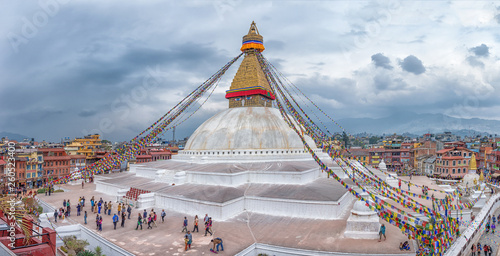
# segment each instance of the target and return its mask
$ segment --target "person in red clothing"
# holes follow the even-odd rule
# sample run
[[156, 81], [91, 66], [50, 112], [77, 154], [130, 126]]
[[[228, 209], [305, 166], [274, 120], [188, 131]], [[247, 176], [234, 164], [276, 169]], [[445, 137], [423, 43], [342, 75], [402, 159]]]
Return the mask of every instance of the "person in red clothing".
[[401, 180], [399, 179], [398, 181], [399, 189], [401, 189]]

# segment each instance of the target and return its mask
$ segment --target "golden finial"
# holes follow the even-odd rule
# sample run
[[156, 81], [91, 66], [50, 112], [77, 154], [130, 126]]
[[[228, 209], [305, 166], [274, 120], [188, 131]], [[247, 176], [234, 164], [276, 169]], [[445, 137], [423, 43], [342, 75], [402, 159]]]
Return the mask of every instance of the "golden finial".
[[254, 21], [253, 20], [247, 35], [243, 36], [241, 51], [244, 51], [248, 49], [255, 49], [260, 51], [261, 53], [265, 49], [263, 45], [263, 37], [260, 35], [256, 25]]

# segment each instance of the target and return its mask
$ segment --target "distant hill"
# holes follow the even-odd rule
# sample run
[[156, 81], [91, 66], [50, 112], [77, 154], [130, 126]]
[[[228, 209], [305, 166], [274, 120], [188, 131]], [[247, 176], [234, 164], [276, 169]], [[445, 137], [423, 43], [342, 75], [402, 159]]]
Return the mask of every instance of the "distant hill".
[[400, 112], [387, 117], [375, 119], [371, 118], [351, 118], [341, 119], [338, 121], [345, 129], [351, 133], [357, 133], [364, 132], [376, 134], [390, 134], [394, 133], [401, 134], [406, 132], [419, 135], [427, 133], [441, 133], [445, 131], [449, 131], [457, 135], [463, 136], [468, 135], [475, 135], [500, 134], [500, 121], [475, 118], [468, 119], [451, 117], [443, 114], [418, 114], [410, 112]]
[[23, 135], [14, 133], [6, 132], [0, 132], [0, 138], [7, 137], [8, 137], [9, 140], [23, 141], [25, 139], [31, 139], [30, 137]]

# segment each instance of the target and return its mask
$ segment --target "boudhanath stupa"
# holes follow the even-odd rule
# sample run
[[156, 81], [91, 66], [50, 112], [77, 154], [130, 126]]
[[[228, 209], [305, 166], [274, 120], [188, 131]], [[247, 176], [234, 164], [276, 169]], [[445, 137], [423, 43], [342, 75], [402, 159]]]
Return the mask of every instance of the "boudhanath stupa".
[[[299, 136], [285, 121], [275, 105], [275, 97], [256, 56], [255, 51], [264, 51], [263, 38], [253, 22], [243, 40], [242, 49], [244, 57], [225, 96], [228, 101], [228, 108], [212, 116], [197, 128], [189, 138], [183, 150], [169, 160], [130, 165], [130, 171], [106, 176], [96, 176], [96, 191], [115, 196], [119, 202], [133, 203], [139, 209], [163, 209], [191, 216], [208, 214], [217, 222], [237, 222], [248, 217], [245, 213], [257, 214], [261, 220], [270, 220], [265, 226], [272, 226], [276, 232], [286, 231], [291, 237], [275, 236], [263, 230], [261, 236], [267, 238], [248, 237], [246, 243], [271, 244], [285, 250], [313, 250], [294, 254], [278, 254], [283, 255], [310, 255], [313, 251], [319, 255], [333, 251], [343, 253], [358, 252], [366, 250], [355, 245], [361, 240], [370, 247], [377, 244], [379, 220], [375, 213], [362, 204], [338, 182], [321, 171]], [[329, 156], [316, 146], [312, 138], [305, 135], [305, 141], [332, 171], [348, 184], [353, 184], [341, 168]], [[386, 254], [398, 252], [397, 245], [379, 245], [378, 250]], [[406, 239], [402, 233], [393, 234], [398, 239]], [[372, 251], [367, 249], [365, 254], [354, 255], [371, 255]], [[280, 223], [286, 217], [286, 223]]]
[[[139, 207], [150, 207], [163, 208], [188, 214], [199, 214], [201, 210], [219, 220], [225, 220], [246, 211], [305, 218], [337, 219], [347, 211], [346, 207], [354, 200], [340, 184], [327, 179], [304, 146], [300, 138], [283, 119], [278, 109], [273, 107], [274, 96], [262, 70], [253, 49], [264, 50], [263, 38], [259, 33], [256, 26], [253, 22], [248, 33], [243, 38], [243, 45], [241, 49], [245, 55], [226, 94], [229, 108], [211, 117], [197, 128], [186, 143], [185, 148], [170, 160], [130, 165], [130, 173], [121, 178], [96, 181], [97, 191], [138, 200]], [[328, 158], [310, 137], [306, 137], [307, 143], [312, 146], [316, 153]], [[333, 169], [338, 170], [338, 175], [342, 176], [340, 168], [330, 160]]]

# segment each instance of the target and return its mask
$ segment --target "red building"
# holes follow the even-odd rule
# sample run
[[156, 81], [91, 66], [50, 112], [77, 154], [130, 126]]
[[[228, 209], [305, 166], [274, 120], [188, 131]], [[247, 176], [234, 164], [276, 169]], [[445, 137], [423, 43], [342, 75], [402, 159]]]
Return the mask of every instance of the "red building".
[[469, 163], [471, 156], [476, 153], [464, 147], [454, 147], [452, 148], [446, 148], [441, 150], [437, 152], [436, 167], [436, 174], [442, 177], [449, 177], [457, 179], [460, 179], [468, 173]]
[[166, 160], [171, 159], [172, 153], [169, 149], [161, 148], [145, 148], [140, 151], [140, 152], [136, 157], [136, 163], [142, 163], [161, 160]]
[[45, 182], [50, 181], [70, 174], [71, 170], [71, 157], [65, 153], [67, 152], [62, 148], [39, 148], [38, 151], [42, 153], [44, 162], [43, 167], [43, 172], [45, 176]]
[[378, 166], [379, 162], [380, 163], [384, 156], [385, 149], [381, 148], [373, 148], [369, 149], [369, 156], [370, 154], [369, 164], [372, 166]]
[[493, 174], [494, 173], [500, 173], [500, 152], [497, 148], [497, 150], [493, 150], [489, 152], [490, 153], [486, 155], [486, 169], [491, 170]]

